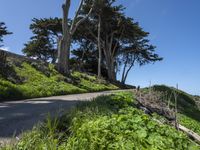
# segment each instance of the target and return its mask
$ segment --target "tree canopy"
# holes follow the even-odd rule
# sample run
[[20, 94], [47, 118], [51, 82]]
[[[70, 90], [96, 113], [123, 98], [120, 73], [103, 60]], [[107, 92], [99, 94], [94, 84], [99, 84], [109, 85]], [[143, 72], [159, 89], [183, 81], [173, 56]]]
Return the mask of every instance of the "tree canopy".
[[53, 18], [37, 19], [36, 18], [32, 19], [32, 23], [33, 22], [30, 26], [31, 31], [32, 29], [33, 35], [30, 39], [30, 41], [25, 44], [25, 48], [22, 50], [24, 54], [28, 55], [27, 56], [35, 58], [40, 60], [49, 61], [51, 60], [52, 63], [55, 63], [57, 58], [57, 40], [59, 36], [60, 36], [62, 31], [62, 27], [61, 25], [62, 19], [58, 18]]
[[0, 22], [0, 43], [0, 47], [4, 45], [1, 45], [3, 42], [3, 36], [8, 35], [13, 33], [8, 31], [6, 26], [4, 22]]
[[[94, 51], [97, 51], [98, 43], [98, 28], [97, 26], [99, 18], [98, 16], [100, 12], [101, 18], [101, 35], [100, 39], [102, 52], [104, 58], [102, 62], [106, 66], [108, 78], [115, 81], [116, 79], [116, 74], [120, 69], [121, 66], [124, 66], [125, 68], [130, 67], [124, 74], [125, 74], [122, 81], [125, 82], [128, 73], [135, 63], [142, 65], [162, 60], [155, 52], [155, 46], [151, 45], [148, 39], [149, 33], [144, 31], [139, 25], [139, 23], [134, 21], [132, 18], [126, 16], [124, 12], [125, 8], [121, 5], [114, 5], [115, 0], [99, 0], [96, 4], [96, 8], [98, 8], [88, 19], [85, 23], [80, 26], [77, 38], [80, 43], [85, 40], [97, 45], [94, 47]], [[82, 12], [84, 15], [84, 11], [87, 11], [91, 4], [91, 0], [88, 0]]]
[[[82, 8], [79, 7], [79, 13], [75, 21], [76, 22], [68, 20], [68, 28], [77, 23], [84, 18], [84, 22], [81, 22], [71, 36], [71, 41], [76, 45], [72, 52], [72, 62], [78, 69], [100, 74], [99, 73], [99, 67], [101, 67], [103, 76], [108, 77], [109, 80], [116, 81], [116, 76], [117, 72], [122, 71], [121, 83], [125, 83], [127, 77], [130, 70], [136, 65], [140, 65], [140, 66], [162, 60], [162, 58], [155, 52], [156, 48], [148, 39], [149, 33], [143, 30], [143, 29], [134, 19], [127, 16], [124, 12], [125, 8], [121, 5], [116, 5], [115, 0], [85, 0], [83, 4], [81, 0]], [[57, 46], [57, 41], [62, 33], [62, 19], [56, 18], [52, 18], [48, 19], [33, 19], [33, 23], [30, 27], [34, 34], [30, 41], [25, 46], [24, 52], [29, 56], [37, 57], [46, 61], [50, 59], [56, 60]], [[89, 11], [91, 15], [87, 15]], [[94, 9], [91, 11], [94, 6]]]

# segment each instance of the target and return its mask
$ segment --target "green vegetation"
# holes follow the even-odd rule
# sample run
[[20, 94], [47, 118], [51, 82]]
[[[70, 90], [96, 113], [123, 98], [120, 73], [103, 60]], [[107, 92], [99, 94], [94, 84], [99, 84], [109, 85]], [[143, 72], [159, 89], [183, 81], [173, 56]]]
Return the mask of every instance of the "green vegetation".
[[97, 80], [96, 76], [92, 76], [82, 73], [74, 72], [70, 78], [67, 78], [58, 73], [51, 64], [47, 66], [31, 63], [21, 63], [23, 64], [12, 65], [12, 70], [8, 73], [12, 76], [6, 75], [6, 77], [0, 74], [0, 101], [3, 100], [10, 99], [8, 100], [15, 99], [20, 99], [40, 97], [59, 95], [69, 94], [76, 93], [93, 92], [107, 90], [117, 89], [117, 87], [111, 84], [104, 80]]
[[[172, 95], [171, 98], [174, 98], [173, 93], [174, 92], [176, 92], [178, 95], [178, 99], [179, 107], [184, 107], [192, 105], [193, 106], [195, 105], [195, 101], [193, 96], [186, 93], [180, 90], [178, 90], [174, 88], [163, 85], [155, 85], [153, 88], [154, 90], [167, 93], [168, 96]], [[173, 103], [173, 100], [172, 101]]]
[[193, 142], [183, 133], [170, 126], [161, 124], [153, 120], [153, 118], [145, 114], [140, 110], [134, 107], [136, 102], [132, 93], [128, 92], [124, 92], [108, 96], [101, 96], [90, 102], [83, 102], [78, 105], [69, 112], [68, 112], [60, 118], [56, 118], [52, 119], [48, 118], [45, 123], [35, 128], [30, 132], [24, 134], [21, 140], [17, 143], [3, 148], [3, 150], [41, 150], [45, 149], [58, 150], [63, 150], [67, 149], [72, 150], [81, 150], [110, 149], [117, 150], [115, 149], [130, 150], [134, 149], [139, 150], [152, 150], [159, 149], [163, 150], [184, 149], [196, 150], [200, 148], [198, 145]]
[[187, 116], [199, 122], [200, 122], [200, 109], [199, 109], [197, 104], [195, 100], [195, 97], [184, 92], [180, 90], [162, 85], [157, 85], [152, 88], [156, 91], [163, 92], [165, 97], [167, 104], [169, 99], [171, 103], [171, 106], [174, 106], [174, 101], [175, 103], [174, 96], [174, 92], [176, 92], [178, 97], [177, 98], [178, 111], [182, 114]]
[[184, 92], [180, 90], [162, 85], [157, 85], [152, 88], [156, 91], [163, 92], [165, 102], [166, 102], [167, 104], [169, 99], [171, 103], [171, 107], [174, 107], [174, 92], [176, 92], [178, 97], [177, 98], [179, 116], [178, 119], [180, 124], [195, 132], [200, 135], [200, 110], [198, 106], [198, 103], [197, 96], [193, 96]]
[[6, 26], [4, 22], [0, 22], [0, 47], [4, 45], [1, 45], [3, 41], [3, 37], [7, 35], [11, 34], [13, 33], [8, 31]]
[[98, 91], [107, 90], [116, 89], [116, 86], [109, 83], [104, 80], [99, 80], [98, 82], [98, 78], [97, 80], [96, 76], [89, 76], [89, 75], [78, 72], [74, 72], [72, 75], [72, 77], [79, 79], [80, 79], [80, 82], [78, 86], [79, 88], [86, 89], [88, 91]]
[[195, 132], [199, 135], [200, 135], [200, 122], [197, 121], [191, 118], [186, 116], [187, 115], [179, 114], [179, 120], [180, 124], [181, 124]]

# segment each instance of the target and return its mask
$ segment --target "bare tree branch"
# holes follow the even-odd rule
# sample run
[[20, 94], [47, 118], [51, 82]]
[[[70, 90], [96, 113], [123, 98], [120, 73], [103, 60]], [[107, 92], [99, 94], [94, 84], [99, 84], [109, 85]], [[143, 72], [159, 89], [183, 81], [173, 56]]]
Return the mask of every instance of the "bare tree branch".
[[[79, 25], [85, 21], [90, 15], [92, 13], [94, 6], [94, 4], [93, 4], [87, 15], [81, 19], [75, 24], [74, 24], [77, 19], [78, 14], [79, 14], [80, 10], [78, 10], [79, 12], [77, 12], [77, 14], [76, 19], [75, 17], [71, 27], [71, 35], [73, 35]], [[84, 2], [81, 2], [81, 6], [83, 3]]]
[[[119, 42], [121, 40], [124, 32], [125, 28], [123, 25], [122, 27], [121, 31], [122, 29], [121, 34], [119, 38]], [[114, 48], [113, 49], [112, 56], [113, 58], [117, 47], [117, 45], [118, 43], [116, 41]]]
[[111, 39], [109, 45], [109, 51], [113, 50], [112, 49], [113, 40], [114, 34], [116, 32], [112, 32], [111, 35]]
[[[87, 28], [89, 32], [92, 36], [92, 37], [98, 41], [98, 37], [87, 27]], [[105, 47], [104, 44], [106, 43], [101, 39], [103, 38], [100, 38], [101, 43], [102, 47], [106, 48]], [[91, 41], [91, 40], [90, 39], [90, 41]]]
[[63, 35], [66, 34], [68, 34], [68, 27], [69, 29], [67, 22], [68, 24], [69, 7], [70, 9], [71, 0], [66, 0], [66, 3], [62, 5], [63, 11], [63, 18], [62, 25], [63, 31]]
[[72, 31], [75, 25], [75, 23], [79, 14], [84, 1], [85, 0], [81, 0], [78, 8], [76, 12], [75, 11], [75, 16], [71, 26], [70, 31]]

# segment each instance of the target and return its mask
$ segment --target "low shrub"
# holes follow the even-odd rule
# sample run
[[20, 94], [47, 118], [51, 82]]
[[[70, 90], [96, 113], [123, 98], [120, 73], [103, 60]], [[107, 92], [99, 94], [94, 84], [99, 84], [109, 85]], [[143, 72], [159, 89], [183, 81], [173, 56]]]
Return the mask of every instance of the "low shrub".
[[183, 149], [198, 150], [200, 147], [189, 139], [185, 134], [168, 125], [160, 124], [147, 115], [142, 111], [134, 107], [135, 100], [133, 94], [129, 92], [121, 93], [108, 96], [101, 96], [90, 102], [81, 103], [60, 118], [48, 119], [40, 126], [33, 129], [30, 133], [25, 133], [21, 140], [15, 146], [7, 146], [4, 150], [41, 150], [45, 149], [60, 150], [94, 150], [109, 149], [114, 150], [118, 149], [127, 150], [131, 149], [139, 150], [143, 149], [150, 150], [158, 149], [163, 150]]
[[200, 135], [200, 122], [197, 121], [191, 118], [186, 116], [187, 115], [179, 114], [178, 118], [181, 125], [182, 125], [188, 128], [189, 129], [190, 129], [194, 132], [195, 132]]
[[70, 80], [73, 80], [74, 76], [78, 78], [76, 82], [74, 84], [70, 82], [70, 84], [67, 80], [66, 77], [65, 77], [57, 72], [54, 68], [54, 66], [50, 64], [49, 66], [43, 67], [44, 69], [45, 67], [45, 72], [40, 71], [43, 70], [41, 66], [39, 68], [27, 63], [21, 63], [23, 64], [17, 66], [13, 66], [13, 69], [15, 73], [15, 78], [21, 82], [17, 84], [15, 83], [14, 83], [8, 79], [6, 79], [0, 78], [0, 101], [7, 100], [31, 98], [41, 97], [52, 96], [61, 95], [72, 94], [89, 92], [93, 92], [107, 90], [117, 89], [117, 87], [109, 83], [103, 82], [99, 82], [96, 78], [95, 76], [91, 76], [83, 73], [75, 72]]

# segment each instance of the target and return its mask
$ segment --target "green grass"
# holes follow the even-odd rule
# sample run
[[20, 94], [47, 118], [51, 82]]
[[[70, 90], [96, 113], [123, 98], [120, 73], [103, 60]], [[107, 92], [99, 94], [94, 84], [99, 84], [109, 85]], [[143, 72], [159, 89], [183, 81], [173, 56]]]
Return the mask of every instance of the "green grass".
[[200, 135], [200, 122], [197, 121], [191, 118], [186, 116], [187, 115], [179, 114], [179, 118], [178, 116], [180, 124], [183, 125], [188, 128], [191, 129], [191, 130], [199, 135]]
[[25, 133], [22, 138], [18, 143], [3, 148], [3, 150], [41, 150], [45, 149], [56, 150], [96, 150], [107, 149], [114, 150], [118, 149], [123, 150], [133, 150], [131, 149], [140, 150], [172, 150], [177, 149], [181, 150], [184, 149], [197, 150], [200, 148], [183, 133], [170, 126], [160, 124], [155, 121], [151, 117], [134, 107], [135, 100], [133, 94], [129, 92], [124, 92], [108, 96], [101, 96], [90, 102], [83, 102], [78, 105], [60, 118], [55, 118], [53, 119], [49, 117], [44, 124], [34, 128], [31, 132]]
[[156, 91], [163, 92], [165, 94], [166, 98], [165, 97], [166, 102], [167, 102], [169, 98], [173, 107], [174, 105], [174, 97], [173, 93], [176, 92], [178, 96], [177, 101], [178, 109], [179, 113], [180, 113], [190, 118], [199, 122], [200, 122], [200, 109], [199, 109], [194, 97], [194, 96], [191, 95], [184, 92], [180, 90], [179, 90], [169, 87], [162, 85], [157, 85], [152, 88]]
[[[171, 107], [174, 107], [174, 98], [173, 93], [176, 92], [178, 96], [177, 99], [178, 110], [179, 114], [178, 119], [180, 124], [195, 132], [200, 135], [200, 111], [199, 107], [197, 103], [198, 102], [197, 98], [199, 97], [191, 95], [184, 92], [171, 87], [168, 87], [164, 85], [157, 85], [153, 87], [153, 90], [161, 92], [163, 92], [165, 102], [167, 103], [170, 98], [171, 103]], [[146, 88], [145, 90], [147, 90]]]
[[81, 88], [86, 89], [88, 91], [98, 91], [107, 90], [116, 89], [116, 86], [107, 82], [104, 80], [105, 81], [101, 80], [98, 80], [95, 76], [91, 76], [83, 73], [78, 72], [74, 72], [72, 75], [72, 77], [80, 79], [80, 82], [78, 86]]
[[[178, 102], [180, 107], [193, 106], [197, 105], [195, 103], [195, 101], [192, 95], [190, 95], [187, 93], [180, 90], [178, 90], [174, 88], [163, 85], [156, 85], [154, 86], [153, 87], [154, 90], [167, 93], [167, 95], [171, 95], [175, 91], [178, 95]], [[172, 95], [172, 97], [173, 99], [173, 95]], [[171, 100], [173, 101], [175, 100]]]
[[[11, 78], [6, 78], [0, 77], [0, 101], [10, 99], [8, 100], [19, 99], [31, 98], [42, 97], [59, 95], [72, 94], [90, 92], [94, 92], [98, 91], [118, 89], [119, 88], [109, 83], [104, 80], [97, 80], [95, 76], [90, 76], [86, 74], [82, 73], [76, 72], [73, 73], [71, 78], [67, 78], [63, 76], [60, 74], [55, 70], [53, 65], [49, 65], [44, 67], [42, 65], [42, 67], [36, 64], [32, 65], [27, 63], [23, 63], [17, 66], [13, 65], [12, 67], [12, 71], [15, 76], [11, 76]], [[72, 82], [68, 82], [69, 79]]]

